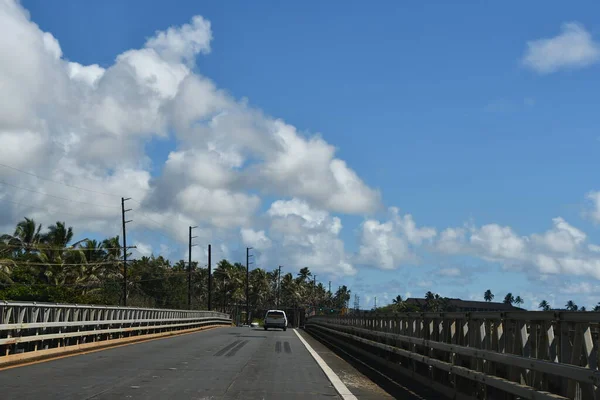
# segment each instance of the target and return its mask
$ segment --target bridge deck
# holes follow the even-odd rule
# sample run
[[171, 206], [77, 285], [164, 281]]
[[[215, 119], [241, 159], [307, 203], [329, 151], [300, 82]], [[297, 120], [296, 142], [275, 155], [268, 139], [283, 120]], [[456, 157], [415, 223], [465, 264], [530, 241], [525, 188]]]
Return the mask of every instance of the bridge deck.
[[[203, 399], [332, 399], [341, 398], [323, 371], [293, 331], [268, 331], [246, 328], [223, 328], [162, 339], [12, 368], [0, 370], [0, 384], [3, 400], [14, 399]], [[342, 360], [326, 351], [324, 347], [303, 332], [299, 332], [318, 352], [327, 353], [326, 361], [358, 399], [385, 399], [391, 397]]]

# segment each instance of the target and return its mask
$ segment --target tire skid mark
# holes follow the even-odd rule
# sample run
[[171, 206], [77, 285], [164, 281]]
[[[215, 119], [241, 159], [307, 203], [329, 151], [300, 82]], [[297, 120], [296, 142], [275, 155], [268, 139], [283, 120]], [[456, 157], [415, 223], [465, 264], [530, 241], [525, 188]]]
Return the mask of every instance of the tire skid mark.
[[215, 356], [221, 356], [234, 347], [241, 341], [239, 340], [237, 340], [226, 346], [222, 349], [213, 355]]
[[235, 346], [230, 352], [225, 355], [227, 357], [231, 357], [235, 355], [238, 351], [248, 343], [248, 340], [244, 340]]

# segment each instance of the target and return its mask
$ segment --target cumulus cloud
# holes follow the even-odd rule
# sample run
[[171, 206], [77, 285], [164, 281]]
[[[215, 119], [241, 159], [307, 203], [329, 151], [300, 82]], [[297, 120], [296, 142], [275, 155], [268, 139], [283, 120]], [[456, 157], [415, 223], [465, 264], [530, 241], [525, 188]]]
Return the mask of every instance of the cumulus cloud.
[[139, 252], [142, 256], [146, 256], [148, 257], [152, 255], [153, 254], [153, 250], [151, 245], [146, 243], [138, 242], [133, 242], [136, 247], [137, 252]]
[[386, 222], [370, 219], [366, 220], [362, 225], [359, 251], [356, 257], [358, 263], [386, 270], [396, 269], [405, 263], [418, 261], [414, 249], [424, 242], [429, 241], [436, 237], [436, 230], [428, 227], [417, 227], [411, 215], [400, 215], [398, 208], [393, 207], [389, 208], [390, 219]]
[[[242, 234], [242, 239], [267, 248], [271, 240], [265, 232], [251, 230], [264, 194], [280, 199], [294, 197], [292, 204], [299, 207], [290, 215], [281, 215], [278, 203], [271, 207], [275, 236], [285, 241], [293, 257], [316, 268], [353, 274], [356, 270], [346, 259], [342, 242], [337, 236], [342, 223], [329, 212], [363, 214], [377, 209], [380, 199], [378, 191], [366, 185], [346, 163], [335, 156], [335, 148], [319, 136], [297, 132], [296, 128], [249, 105], [246, 100], [237, 100], [206, 77], [194, 72], [196, 57], [210, 53], [213, 34], [210, 22], [199, 15], [192, 17], [189, 23], [158, 31], [139, 49], [131, 49], [115, 56], [115, 63], [105, 68], [66, 60], [58, 40], [51, 33], [42, 31], [17, 1], [0, 1], [0, 52], [11, 55], [0, 60], [0, 143], [0, 180], [14, 186], [0, 200], [5, 211], [0, 216], [0, 226], [13, 224], [25, 215], [33, 216], [44, 225], [68, 218], [53, 213], [68, 214], [69, 224], [78, 230], [91, 230], [111, 235], [119, 232], [120, 197], [133, 197], [136, 226], [163, 230], [178, 240], [186, 241], [183, 225], [201, 225], [198, 234], [206, 241], [217, 236], [225, 241]], [[145, 149], [150, 140], [169, 138], [177, 141], [165, 163], [157, 165]], [[292, 232], [278, 230], [296, 219], [303, 220], [295, 238]], [[319, 213], [315, 209], [327, 216], [314, 226], [306, 219]], [[309, 253], [301, 255], [302, 240], [308, 240]]]
[[286, 267], [296, 268], [305, 266], [316, 272], [324, 272], [334, 276], [353, 275], [358, 272], [345, 252], [344, 243], [339, 237], [342, 227], [341, 220], [337, 217], [331, 216], [328, 212], [312, 208], [307, 202], [299, 199], [293, 199], [288, 201], [280, 200], [273, 202], [267, 213], [270, 222], [269, 231], [270, 237], [276, 240], [279, 244], [277, 251], [282, 255], [277, 258], [285, 261]]
[[527, 236], [520, 236], [511, 227], [494, 224], [488, 224], [480, 227], [472, 226], [465, 228], [448, 228], [441, 233], [435, 247], [439, 252], [447, 254], [458, 254], [474, 256], [493, 262], [498, 262], [507, 267], [521, 269], [533, 268], [536, 274], [548, 275], [562, 274], [590, 276], [600, 280], [600, 258], [595, 250], [598, 246], [586, 243], [587, 237], [585, 233], [566, 222], [563, 218], [558, 217], [553, 219], [553, 227], [545, 232], [539, 234], [535, 233]]
[[586, 294], [597, 293], [600, 285], [595, 285], [589, 282], [581, 282], [577, 283], [569, 283], [558, 290], [562, 293], [567, 294]]
[[[197, 226], [198, 243], [214, 243], [214, 251], [226, 258], [230, 253], [227, 242], [238, 239], [293, 268], [305, 266], [331, 275], [355, 275], [359, 264], [389, 270], [418, 261], [419, 248], [433, 248], [444, 254], [467, 254], [513, 266], [528, 265], [545, 275], [562, 273], [600, 277], [598, 249], [583, 232], [557, 217], [549, 231], [522, 237], [509, 227], [494, 224], [447, 228], [439, 233], [433, 228], [417, 226], [410, 214], [401, 215], [397, 208], [390, 208], [388, 220], [366, 219], [360, 228], [358, 253], [349, 255], [341, 238], [342, 222], [336, 213], [365, 215], [380, 208], [380, 192], [369, 186], [344, 161], [336, 157], [336, 148], [319, 135], [301, 132], [285, 121], [269, 115], [230, 94], [208, 78], [195, 72], [195, 58], [210, 53], [213, 34], [210, 22], [200, 16], [193, 16], [189, 23], [157, 32], [140, 48], [119, 53], [111, 66], [85, 65], [66, 60], [58, 40], [50, 33], [41, 30], [17, 1], [0, 0], [0, 53], [12, 55], [0, 59], [0, 161], [0, 185], [4, 189], [0, 195], [0, 226], [10, 227], [26, 215], [45, 225], [64, 219], [77, 230], [111, 235], [120, 234], [120, 197], [131, 197], [134, 221], [130, 229], [158, 229], [182, 243], [187, 243], [187, 226]], [[542, 72], [590, 64], [598, 59], [598, 46], [581, 26], [568, 23], [559, 37], [530, 42], [525, 64]], [[166, 162], [157, 165], [145, 149], [150, 141], [167, 138], [175, 142]], [[600, 193], [589, 194], [595, 208], [588, 216], [600, 222]], [[257, 215], [267, 195], [271, 204], [264, 216]], [[176, 250], [162, 246], [159, 251], [175, 254]], [[258, 219], [266, 226], [256, 227]]]
[[584, 213], [588, 218], [595, 223], [600, 223], [600, 191], [590, 191], [586, 196], [587, 201], [588, 199], [589, 205], [589, 209]]
[[252, 229], [241, 229], [242, 240], [244, 244], [257, 250], [265, 250], [269, 249], [272, 245], [272, 241], [267, 237], [264, 230], [256, 231]]
[[146, 43], [146, 47], [154, 50], [164, 59], [168, 61], [177, 62], [183, 60], [193, 65], [195, 56], [199, 53], [210, 53], [210, 43], [212, 39], [211, 23], [200, 16], [194, 16], [190, 24], [185, 24], [180, 27], [171, 27], [166, 31], [158, 31], [155, 36], [149, 39]]
[[570, 22], [562, 25], [561, 33], [554, 37], [535, 40], [527, 42], [527, 49], [522, 61], [524, 65], [540, 73], [546, 74], [551, 73], [564, 68], [582, 68], [600, 61], [600, 45], [594, 41], [589, 32], [580, 24], [576, 22]]

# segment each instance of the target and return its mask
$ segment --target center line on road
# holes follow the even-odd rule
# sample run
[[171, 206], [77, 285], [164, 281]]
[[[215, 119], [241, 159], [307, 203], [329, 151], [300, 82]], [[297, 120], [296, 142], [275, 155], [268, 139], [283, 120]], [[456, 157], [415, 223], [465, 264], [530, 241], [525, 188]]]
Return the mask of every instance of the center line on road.
[[347, 387], [335, 373], [317, 353], [313, 349], [297, 331], [295, 328], [294, 332], [312, 356], [323, 371], [341, 397], [345, 400], [358, 400], [356, 396], [353, 395]]

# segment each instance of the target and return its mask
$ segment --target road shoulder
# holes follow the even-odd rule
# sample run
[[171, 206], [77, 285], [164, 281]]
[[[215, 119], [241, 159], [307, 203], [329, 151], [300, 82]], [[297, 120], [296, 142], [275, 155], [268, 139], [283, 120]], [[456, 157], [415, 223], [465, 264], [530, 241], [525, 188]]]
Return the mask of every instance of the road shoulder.
[[313, 349], [335, 373], [351, 392], [355, 396], [361, 400], [395, 399], [389, 394], [367, 377], [324, 345], [303, 330], [299, 329], [296, 331]]

